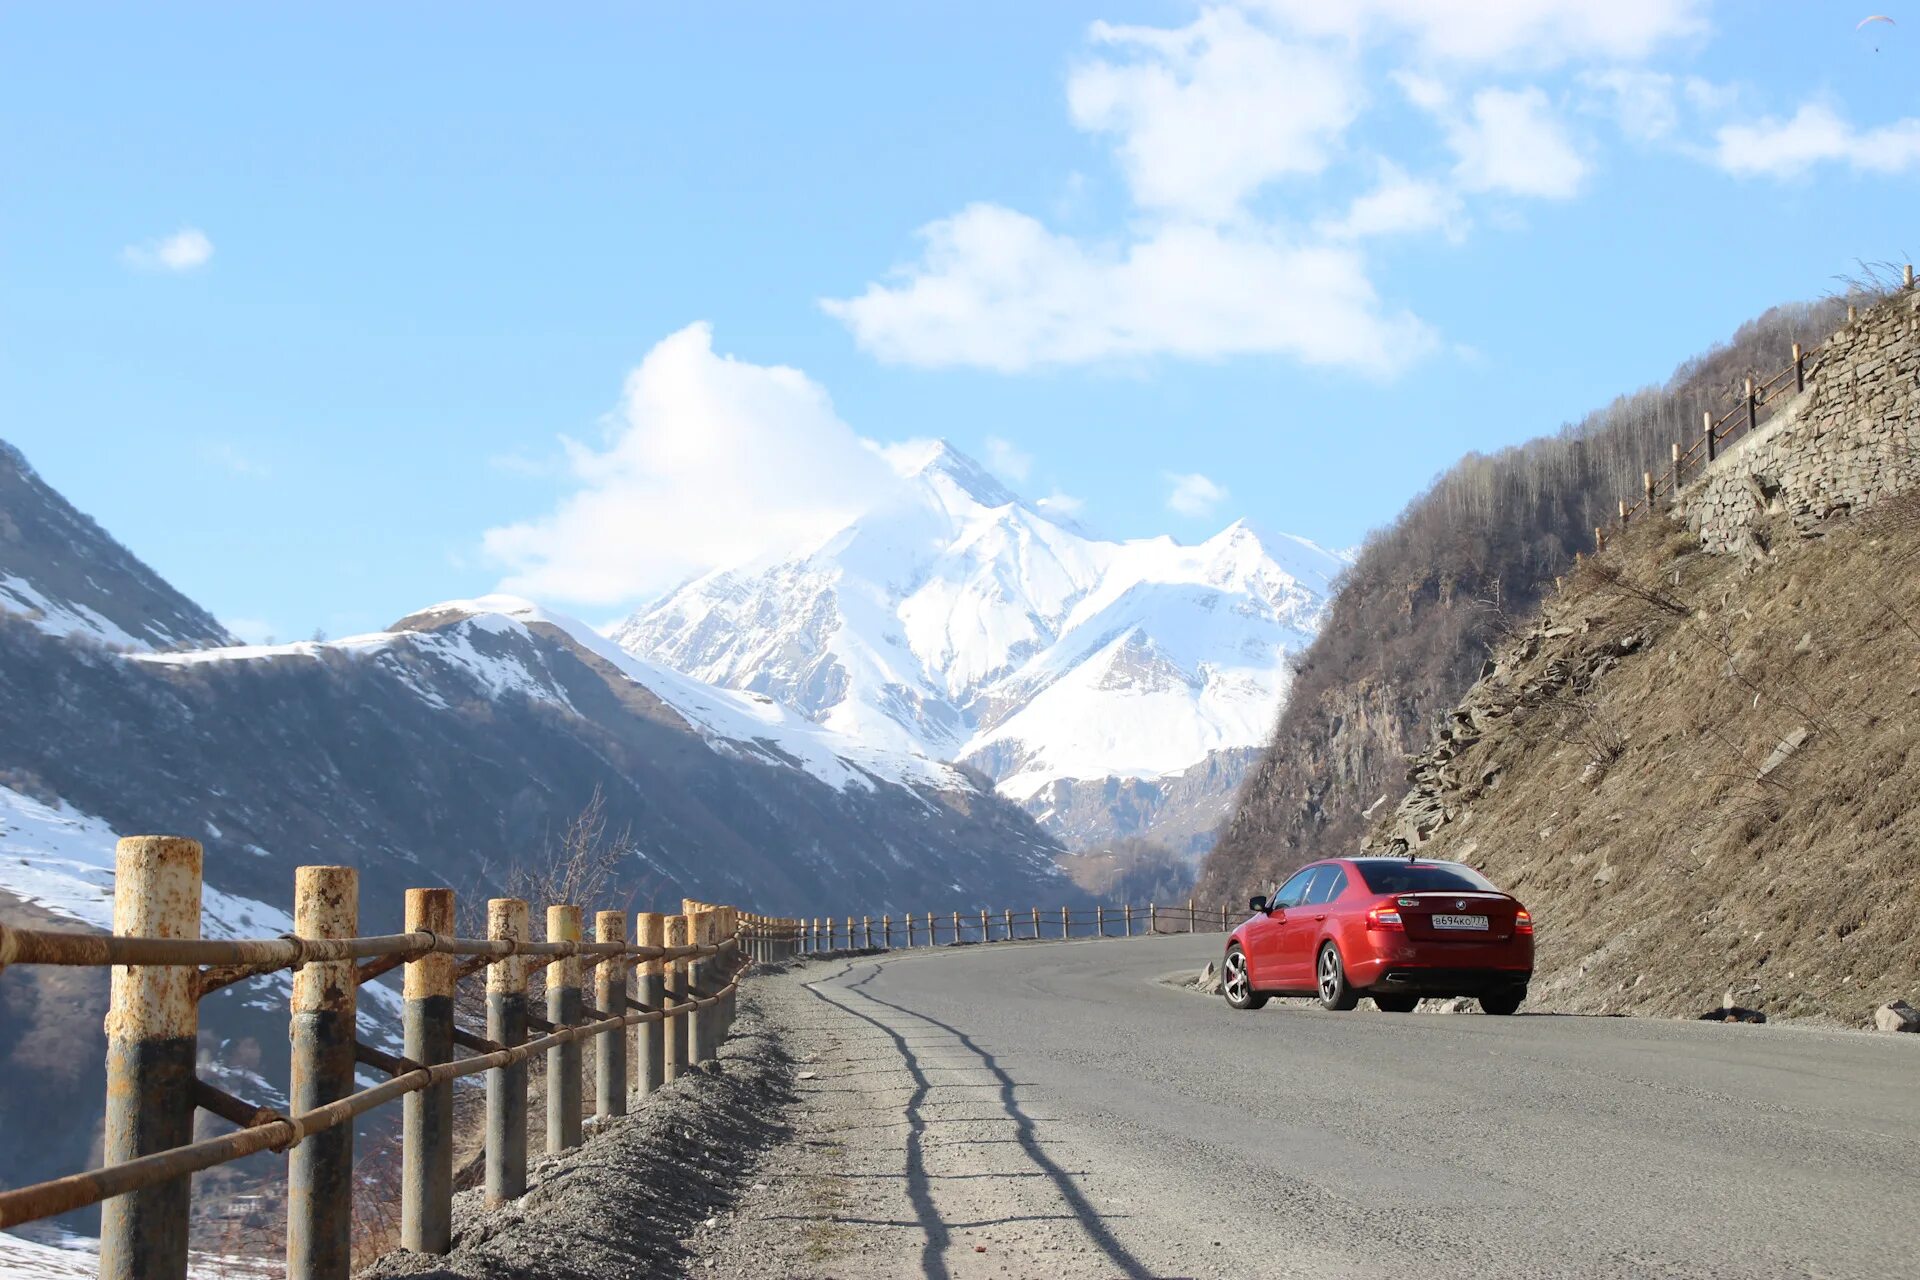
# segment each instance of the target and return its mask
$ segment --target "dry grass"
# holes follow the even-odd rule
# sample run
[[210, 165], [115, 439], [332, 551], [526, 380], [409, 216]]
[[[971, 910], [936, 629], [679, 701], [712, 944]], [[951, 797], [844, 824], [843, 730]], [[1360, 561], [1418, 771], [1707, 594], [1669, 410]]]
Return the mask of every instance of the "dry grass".
[[[1586, 690], [1516, 716], [1461, 755], [1461, 777], [1498, 770], [1498, 780], [1420, 852], [1468, 859], [1527, 900], [1541, 921], [1537, 1002], [1577, 1011], [1693, 1014], [1715, 1006], [1728, 989], [1771, 1013], [1863, 1024], [1881, 1001], [1920, 995], [1920, 918], [1913, 889], [1920, 869], [1920, 499], [1904, 498], [1812, 542], [1772, 529], [1773, 562], [1750, 573], [1732, 558], [1702, 556], [1670, 521], [1646, 521], [1588, 566], [1545, 609], [1551, 623], [1585, 629], [1574, 643], [1598, 645], [1635, 632], [1648, 640]], [[1785, 738], [1810, 734], [1783, 763], [1764, 769]]]

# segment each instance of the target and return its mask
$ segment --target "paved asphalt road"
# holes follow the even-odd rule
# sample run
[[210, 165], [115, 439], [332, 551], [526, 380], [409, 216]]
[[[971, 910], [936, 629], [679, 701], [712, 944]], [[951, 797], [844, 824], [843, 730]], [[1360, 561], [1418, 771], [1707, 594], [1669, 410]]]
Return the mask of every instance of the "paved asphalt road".
[[965, 1275], [1920, 1276], [1920, 1037], [1615, 1018], [1333, 1014], [1290, 1000], [1248, 1014], [1157, 980], [1218, 955], [1220, 936], [1203, 936], [905, 952], [879, 959], [809, 964], [790, 976], [786, 1002], [825, 1051], [810, 1088], [824, 1147], [843, 1152], [838, 1174], [869, 1198], [821, 1215], [843, 1234], [813, 1247], [819, 1275]]

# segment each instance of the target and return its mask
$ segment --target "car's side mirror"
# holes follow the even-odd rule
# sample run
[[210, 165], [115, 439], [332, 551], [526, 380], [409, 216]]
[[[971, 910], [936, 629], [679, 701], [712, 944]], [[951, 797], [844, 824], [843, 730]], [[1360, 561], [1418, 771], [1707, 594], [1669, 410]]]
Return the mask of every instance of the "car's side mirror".
[[1249, 900], [1249, 909], [1258, 913], [1264, 913], [1268, 908], [1268, 900], [1266, 896], [1262, 895], [1256, 895]]

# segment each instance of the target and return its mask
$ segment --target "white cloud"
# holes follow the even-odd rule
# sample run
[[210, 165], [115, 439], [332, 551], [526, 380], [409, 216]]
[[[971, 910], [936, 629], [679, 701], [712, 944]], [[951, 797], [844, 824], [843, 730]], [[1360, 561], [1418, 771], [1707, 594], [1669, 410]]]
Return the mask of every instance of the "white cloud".
[[1536, 68], [1568, 61], [1639, 60], [1666, 44], [1704, 33], [1707, 0], [1249, 0], [1302, 33], [1375, 43], [1404, 38], [1420, 59], [1460, 64], [1524, 64]]
[[1227, 489], [1200, 473], [1165, 473], [1165, 479], [1172, 485], [1166, 503], [1167, 507], [1178, 514], [1193, 518], [1207, 518], [1229, 495]]
[[199, 457], [206, 464], [237, 476], [250, 477], [264, 477], [272, 474], [269, 466], [246, 454], [229, 441], [211, 440], [201, 442], [198, 448]]
[[610, 607], [671, 585], [691, 574], [821, 538], [845, 523], [894, 480], [886, 460], [837, 416], [825, 390], [796, 368], [756, 365], [714, 352], [710, 326], [700, 322], [661, 340], [627, 378], [623, 399], [600, 447], [563, 440], [577, 488], [546, 516], [486, 531], [482, 545], [488, 557], [507, 572], [501, 589], [581, 604]]
[[1786, 122], [1770, 117], [1749, 123], [1727, 125], [1717, 132], [1712, 161], [1725, 171], [1738, 176], [1795, 177], [1822, 163], [1839, 163], [1857, 171], [1881, 174], [1899, 173], [1920, 167], [1920, 118], [1909, 117], [1871, 128], [1858, 129], [1825, 103], [1806, 103]]
[[995, 436], [990, 436], [985, 439], [986, 461], [990, 468], [1008, 479], [1018, 483], [1026, 481], [1031, 473], [1033, 458], [1005, 439]]
[[1676, 100], [1676, 78], [1669, 74], [1638, 68], [1616, 67], [1582, 74], [1579, 83], [1599, 100], [1598, 106], [1616, 119], [1627, 136], [1642, 140], [1659, 140], [1671, 135], [1678, 125], [1679, 112]]
[[1542, 89], [1531, 87], [1521, 90], [1486, 88], [1473, 94], [1467, 116], [1454, 118], [1445, 123], [1449, 145], [1460, 159], [1454, 174], [1464, 189], [1543, 198], [1567, 198], [1577, 194], [1591, 166], [1573, 145]]
[[1069, 518], [1078, 516], [1085, 508], [1085, 500], [1057, 490], [1037, 500], [1035, 505], [1045, 511]]
[[922, 259], [855, 298], [823, 301], [824, 309], [847, 324], [862, 347], [885, 361], [932, 367], [970, 364], [1010, 372], [1041, 366], [1168, 354], [1206, 360], [1241, 354], [1285, 354], [1308, 363], [1389, 374], [1430, 350], [1433, 337], [1416, 317], [1384, 309], [1357, 254], [1346, 248], [1293, 243], [1266, 229], [1167, 224], [1122, 247], [1097, 248], [1051, 232], [1034, 218], [1000, 206], [978, 203], [922, 229]]
[[1377, 236], [1434, 231], [1441, 231], [1449, 241], [1459, 241], [1465, 234], [1464, 204], [1457, 192], [1430, 180], [1412, 178], [1395, 164], [1382, 161], [1376, 185], [1356, 198], [1341, 218], [1323, 220], [1316, 229], [1330, 240], [1347, 241]]
[[1075, 68], [1068, 81], [1068, 103], [1074, 123], [1084, 130], [1115, 135], [1117, 153], [1135, 200], [1143, 208], [1211, 222], [1228, 218], [1259, 188], [1284, 175], [1318, 173], [1327, 166], [1329, 154], [1358, 113], [1362, 94], [1352, 59], [1323, 45], [1285, 40], [1232, 8], [1212, 8], [1187, 27], [1172, 29], [1094, 23], [1089, 38], [1125, 60], [1095, 59]]
[[213, 257], [214, 248], [210, 239], [198, 228], [186, 227], [169, 236], [122, 248], [122, 258], [128, 265], [141, 269], [185, 273], [203, 266]]

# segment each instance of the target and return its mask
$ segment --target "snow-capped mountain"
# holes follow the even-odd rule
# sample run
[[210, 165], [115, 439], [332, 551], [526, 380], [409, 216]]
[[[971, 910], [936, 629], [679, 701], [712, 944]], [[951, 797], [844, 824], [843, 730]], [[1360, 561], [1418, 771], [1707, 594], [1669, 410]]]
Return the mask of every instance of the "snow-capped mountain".
[[[1168, 538], [1106, 541], [1010, 492], [972, 459], [942, 442], [893, 452], [899, 482], [866, 512], [815, 548], [700, 576], [611, 630], [625, 650], [710, 683], [766, 695], [829, 728], [872, 745], [967, 764], [994, 777], [1000, 792], [1053, 820], [1062, 783], [1170, 779], [1208, 761], [1232, 760], [1234, 768], [1208, 771], [1227, 794], [1268, 732], [1287, 687], [1286, 656], [1309, 643], [1344, 557], [1295, 536], [1263, 536], [1239, 521], [1197, 546]], [[1141, 814], [1136, 787], [1128, 821], [1081, 835], [1128, 834], [1156, 823]]]

